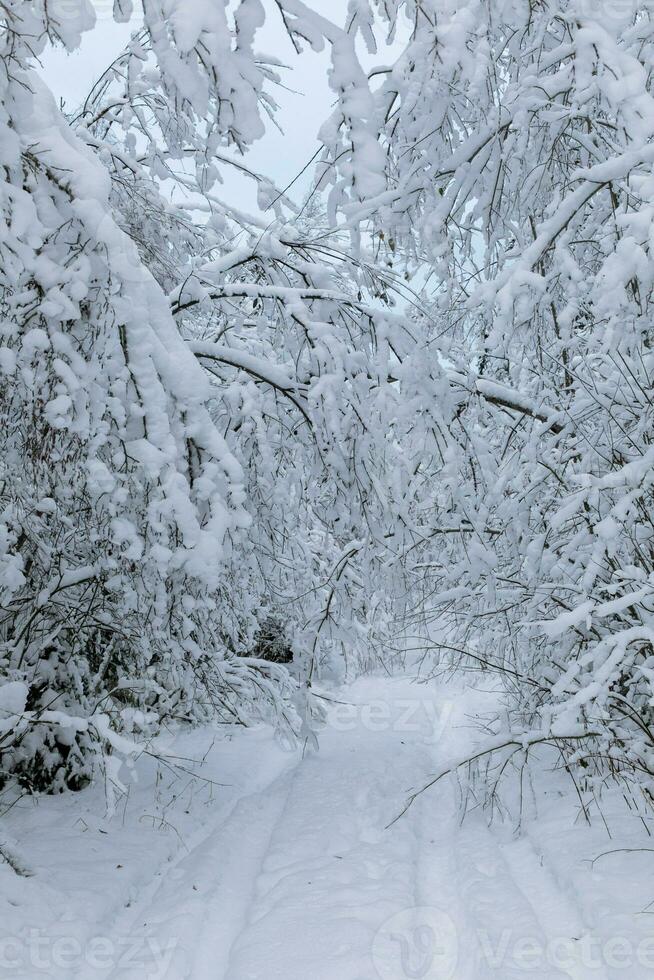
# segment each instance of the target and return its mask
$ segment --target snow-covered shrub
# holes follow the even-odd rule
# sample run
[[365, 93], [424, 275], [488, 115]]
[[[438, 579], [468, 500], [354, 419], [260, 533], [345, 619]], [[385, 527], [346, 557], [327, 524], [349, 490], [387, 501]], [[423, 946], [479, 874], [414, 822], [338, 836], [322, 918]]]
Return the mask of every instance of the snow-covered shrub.
[[266, 614], [255, 635], [251, 655], [255, 658], [270, 661], [276, 663], [289, 663], [293, 661], [292, 639], [285, 624], [278, 615]]

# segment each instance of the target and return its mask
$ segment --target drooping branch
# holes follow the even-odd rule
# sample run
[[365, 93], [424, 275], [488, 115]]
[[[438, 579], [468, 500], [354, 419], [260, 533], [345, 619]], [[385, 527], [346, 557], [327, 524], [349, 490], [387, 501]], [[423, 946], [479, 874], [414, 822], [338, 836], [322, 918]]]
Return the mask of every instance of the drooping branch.
[[301, 413], [308, 422], [311, 422], [308, 413], [305, 387], [290, 377], [280, 368], [263, 359], [242, 351], [211, 342], [199, 341], [189, 341], [188, 346], [192, 353], [201, 361], [213, 361], [244, 371], [260, 383], [268, 385], [287, 397]]

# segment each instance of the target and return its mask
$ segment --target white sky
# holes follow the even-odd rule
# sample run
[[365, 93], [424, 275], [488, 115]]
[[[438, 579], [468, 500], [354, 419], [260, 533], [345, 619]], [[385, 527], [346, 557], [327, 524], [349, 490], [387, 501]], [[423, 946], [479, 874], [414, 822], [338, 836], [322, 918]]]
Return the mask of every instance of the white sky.
[[[305, 165], [318, 148], [317, 131], [329, 113], [333, 98], [328, 85], [329, 50], [316, 54], [307, 48], [299, 58], [287, 36], [273, 0], [262, 0], [266, 13], [266, 24], [259, 33], [257, 47], [261, 52], [272, 55], [289, 66], [290, 70], [282, 72], [285, 84], [300, 94], [281, 89], [275, 93], [280, 108], [276, 118], [283, 131], [282, 135], [268, 122], [266, 136], [253, 146], [248, 155], [248, 165], [264, 173], [282, 187], [286, 186]], [[50, 49], [43, 57], [43, 75], [57, 98], [62, 100], [68, 110], [73, 110], [80, 104], [93, 82], [121, 49], [138, 23], [135, 19], [131, 25], [116, 25], [111, 15], [113, 0], [94, 0], [97, 17], [96, 28], [84, 35], [81, 47], [71, 55], [60, 49]], [[255, 199], [252, 183], [223, 172], [226, 182], [219, 192], [222, 198], [229, 196], [235, 205], [250, 210], [256, 210]], [[333, 20], [343, 22], [348, 0], [313, 0], [313, 8]], [[310, 185], [311, 170], [294, 187], [296, 199], [302, 197]]]

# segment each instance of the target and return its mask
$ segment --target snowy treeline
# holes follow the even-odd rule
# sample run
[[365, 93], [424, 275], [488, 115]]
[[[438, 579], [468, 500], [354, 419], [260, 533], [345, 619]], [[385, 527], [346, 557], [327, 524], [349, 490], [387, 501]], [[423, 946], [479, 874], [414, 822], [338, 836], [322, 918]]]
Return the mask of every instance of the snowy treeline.
[[[513, 754], [545, 740], [585, 779], [620, 771], [646, 789], [652, 769], [654, 567], [652, 505], [652, 261], [649, 250], [654, 200], [654, 4], [559, 0], [351, 0], [343, 24], [328, 19], [319, 0], [141, 0], [115, 0], [114, 18], [138, 25], [129, 43], [67, 118], [39, 76], [38, 59], [49, 44], [74, 49], [96, 20], [90, 0], [4, 0], [0, 3], [2, 216], [0, 240], [1, 506], [0, 781], [13, 775], [29, 790], [81, 787], [99, 760], [108, 769], [171, 720], [275, 718], [288, 734], [310, 738], [320, 709], [311, 696], [312, 680], [420, 650], [430, 666], [497, 671], [507, 682], [507, 715], [493, 723], [490, 744]], [[279, 18], [297, 50], [330, 48], [334, 110], [321, 127], [315, 190], [302, 207], [247, 161], [283, 93], [283, 68], [257, 50], [264, 17]], [[259, 211], [246, 215], [221, 195], [221, 176], [234, 167], [257, 186]], [[264, 655], [267, 643], [294, 652], [292, 671]]]

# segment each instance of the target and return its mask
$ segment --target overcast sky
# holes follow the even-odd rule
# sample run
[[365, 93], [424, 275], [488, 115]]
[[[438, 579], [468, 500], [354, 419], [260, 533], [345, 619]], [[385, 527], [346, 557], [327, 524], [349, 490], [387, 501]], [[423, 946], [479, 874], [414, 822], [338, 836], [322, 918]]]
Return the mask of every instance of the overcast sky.
[[[290, 71], [283, 71], [284, 83], [299, 94], [283, 89], [275, 93], [280, 106], [277, 120], [283, 131], [282, 135], [269, 122], [267, 135], [254, 145], [248, 156], [249, 165], [263, 172], [282, 187], [286, 186], [305, 165], [318, 148], [317, 133], [321, 123], [329, 113], [333, 98], [328, 82], [329, 51], [316, 54], [307, 49], [299, 58], [287, 36], [273, 0], [262, 0], [267, 12], [266, 24], [259, 34], [258, 49], [279, 59], [289, 66]], [[116, 25], [111, 15], [112, 0], [95, 0], [97, 27], [84, 36], [80, 49], [70, 55], [58, 49], [48, 51], [43, 59], [45, 78], [58, 99], [63, 99], [67, 109], [72, 110], [80, 104], [93, 82], [121, 49], [139, 23], [135, 19], [131, 25]], [[235, 205], [251, 210], [255, 209], [255, 197], [251, 184], [232, 176], [220, 192], [223, 198], [228, 192]], [[347, 7], [347, 0], [313, 0], [314, 8], [334, 20], [342, 21]], [[309, 187], [310, 172], [295, 185], [295, 195], [301, 197]]]

